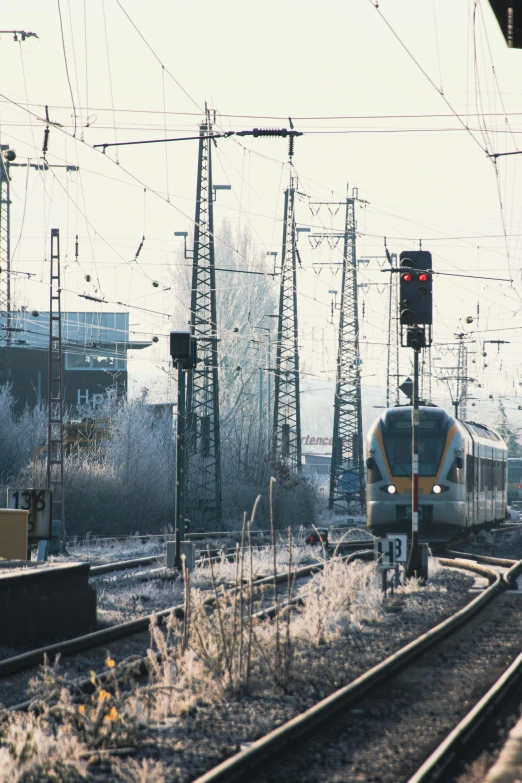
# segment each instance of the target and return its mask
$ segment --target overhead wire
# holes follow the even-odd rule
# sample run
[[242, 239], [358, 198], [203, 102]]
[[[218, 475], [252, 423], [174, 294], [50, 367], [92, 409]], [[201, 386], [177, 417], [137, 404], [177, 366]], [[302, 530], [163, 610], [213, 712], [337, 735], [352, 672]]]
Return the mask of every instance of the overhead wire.
[[76, 137], [77, 125], [76, 112], [74, 96], [69, 72], [69, 68], [66, 49], [63, 25], [61, 6], [60, 0], [57, 0], [59, 20], [61, 39], [66, 75], [70, 94], [73, 113], [73, 122], [74, 124], [73, 137]]

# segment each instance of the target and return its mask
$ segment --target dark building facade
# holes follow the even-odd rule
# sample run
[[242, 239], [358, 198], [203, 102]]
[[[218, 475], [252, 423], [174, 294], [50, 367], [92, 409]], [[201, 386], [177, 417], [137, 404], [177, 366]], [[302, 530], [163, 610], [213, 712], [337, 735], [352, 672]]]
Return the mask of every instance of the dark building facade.
[[[88, 405], [94, 408], [109, 394], [120, 396], [125, 395], [127, 390], [127, 351], [148, 347], [150, 342], [129, 342], [129, 313], [105, 313], [77, 312], [73, 313], [62, 313], [62, 362], [63, 396], [66, 408]], [[47, 402], [48, 395], [49, 331], [49, 314], [21, 311], [10, 314], [12, 327], [10, 345], [4, 343], [0, 350], [0, 383], [10, 383], [15, 401], [15, 410], [20, 413], [26, 406], [33, 407], [42, 402]]]

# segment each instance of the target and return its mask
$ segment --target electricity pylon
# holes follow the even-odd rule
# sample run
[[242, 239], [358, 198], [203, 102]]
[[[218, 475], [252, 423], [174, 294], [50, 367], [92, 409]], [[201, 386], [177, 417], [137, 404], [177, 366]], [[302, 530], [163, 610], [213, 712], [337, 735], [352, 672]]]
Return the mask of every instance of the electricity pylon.
[[60, 252], [59, 229], [51, 229], [50, 278], [49, 341], [48, 372], [48, 429], [47, 452], [47, 487], [52, 490], [52, 519], [61, 521], [61, 536], [64, 541], [65, 525], [64, 500], [64, 460], [63, 437], [63, 399], [61, 305]]
[[196, 344], [196, 365], [188, 373], [187, 410], [187, 459], [188, 463], [187, 512], [208, 523], [213, 522], [219, 525], [222, 519], [219, 400], [218, 352], [216, 290], [214, 240], [211, 138], [212, 126], [209, 113], [200, 128], [191, 295], [191, 332]]
[[330, 479], [329, 509], [342, 508], [346, 503], [357, 502], [364, 504], [364, 477], [362, 427], [361, 368], [359, 341], [358, 295], [357, 278], [355, 202], [359, 198], [355, 188], [351, 196], [347, 197], [346, 205], [340, 309], [336, 386], [335, 390], [333, 440]]
[[[11, 342], [11, 270], [10, 247], [10, 192], [9, 161], [7, 157], [9, 150], [8, 145], [0, 145], [0, 276], [1, 280], [0, 293], [0, 342], [5, 344], [8, 349]], [[3, 357], [0, 379], [0, 383], [5, 383], [8, 379], [8, 367], [9, 357], [7, 351], [2, 351]]]
[[462, 420], [466, 420], [467, 416], [468, 383], [470, 379], [468, 377], [468, 349], [463, 340], [464, 335], [460, 333], [459, 338], [457, 361], [456, 396], [456, 403], [455, 407], [456, 413], [456, 417]]
[[289, 188], [285, 192], [279, 303], [276, 355], [273, 436], [273, 457], [275, 462], [291, 470], [301, 471], [301, 430], [299, 376], [298, 323], [296, 261], [295, 182], [291, 173]]
[[[399, 364], [400, 331], [399, 322], [398, 291], [398, 275], [392, 272], [390, 276], [388, 324], [387, 365], [386, 408], [399, 403], [399, 379], [400, 375]], [[385, 247], [387, 258], [392, 268], [397, 267], [397, 255], [389, 253], [388, 249]]]

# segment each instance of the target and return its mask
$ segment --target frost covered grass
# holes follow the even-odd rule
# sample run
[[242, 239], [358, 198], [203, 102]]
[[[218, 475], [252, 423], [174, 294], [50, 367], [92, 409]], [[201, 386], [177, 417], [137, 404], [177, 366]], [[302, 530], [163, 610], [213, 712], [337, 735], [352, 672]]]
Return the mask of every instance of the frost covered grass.
[[325, 563], [323, 570], [314, 576], [299, 593], [305, 604], [292, 623], [292, 630], [295, 635], [315, 645], [325, 644], [341, 636], [349, 630], [359, 630], [362, 624], [376, 621], [382, 616], [382, 607], [383, 595], [379, 585], [376, 569], [373, 563], [365, 564], [358, 561], [347, 563], [337, 556]]
[[[288, 544], [279, 539], [275, 547], [275, 555], [276, 567], [279, 571], [287, 570], [291, 559], [292, 567], [296, 568], [322, 561], [322, 549], [306, 545], [302, 539], [292, 543], [292, 551], [290, 556]], [[261, 548], [252, 548], [251, 555], [244, 559], [244, 578], [249, 578], [251, 567], [253, 578], [273, 574], [274, 562], [274, 549], [268, 545]], [[234, 582], [236, 570], [236, 564], [224, 557], [213, 563], [214, 576], [218, 584], [229, 584]], [[203, 562], [195, 570], [191, 576], [191, 586], [203, 589], [210, 588], [212, 581], [212, 575], [208, 563]], [[240, 544], [235, 551], [240, 553]]]
[[100, 586], [96, 583], [97, 595], [98, 619], [104, 624], [112, 624], [122, 622], [169, 608], [183, 603], [184, 596], [183, 583], [179, 580], [158, 578], [147, 581], [140, 581], [132, 577], [122, 584], [121, 574], [115, 574], [108, 579], [104, 579]]
[[55, 556], [55, 562], [71, 559], [90, 561], [115, 561], [165, 553], [166, 542], [172, 539], [172, 533], [166, 533], [161, 536], [152, 538], [142, 539], [137, 535], [132, 535], [122, 540], [114, 539], [105, 540], [93, 537], [79, 540], [71, 539], [67, 545], [68, 555]]

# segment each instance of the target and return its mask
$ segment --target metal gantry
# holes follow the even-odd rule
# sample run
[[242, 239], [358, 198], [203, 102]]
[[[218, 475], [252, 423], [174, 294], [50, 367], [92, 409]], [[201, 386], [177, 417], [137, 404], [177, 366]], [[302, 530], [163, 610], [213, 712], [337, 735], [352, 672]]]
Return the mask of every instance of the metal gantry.
[[52, 490], [52, 521], [59, 520], [61, 524], [61, 535], [63, 540], [65, 528], [64, 487], [63, 409], [62, 342], [61, 315], [60, 245], [59, 229], [51, 229], [50, 278], [49, 339], [48, 374], [48, 428], [47, 451], [47, 487]]
[[[399, 394], [400, 375], [399, 360], [400, 332], [398, 298], [398, 275], [390, 272], [389, 295], [389, 312], [387, 354], [387, 375], [386, 398], [386, 408], [400, 403]], [[397, 265], [397, 255], [389, 253], [386, 247], [387, 257], [391, 267], [396, 269]]]
[[216, 286], [214, 243], [212, 170], [211, 144], [212, 125], [208, 113], [207, 118], [201, 125], [200, 130], [191, 295], [191, 333], [196, 341], [196, 365], [188, 374], [187, 405], [187, 455], [188, 467], [187, 512], [190, 516], [219, 525], [222, 519], [222, 502], [220, 446], [219, 398]]
[[9, 162], [4, 155], [8, 149], [8, 145], [0, 145], [0, 345], [5, 346], [1, 353], [3, 358], [0, 367], [0, 383], [7, 383], [9, 376], [9, 349], [11, 341], [11, 313], [12, 309], [11, 294], [10, 228], [10, 189]]
[[457, 362], [456, 394], [455, 398], [456, 402], [455, 406], [456, 412], [456, 417], [462, 420], [466, 420], [467, 416], [467, 408], [468, 386], [469, 379], [468, 376], [468, 349], [463, 340], [463, 336], [459, 335]]
[[358, 192], [354, 190], [352, 196], [346, 199], [346, 207], [339, 328], [336, 386], [335, 390], [333, 440], [330, 479], [329, 508], [345, 508], [347, 503], [354, 502], [364, 503], [364, 476], [362, 430], [361, 365], [359, 339], [355, 204]]
[[296, 190], [294, 178], [291, 173], [289, 188], [285, 192], [278, 321], [277, 332], [274, 401], [273, 442], [273, 457], [276, 464], [290, 470], [301, 470], [301, 430], [299, 374], [298, 322], [296, 264], [297, 253], [296, 242], [295, 197]]

